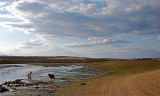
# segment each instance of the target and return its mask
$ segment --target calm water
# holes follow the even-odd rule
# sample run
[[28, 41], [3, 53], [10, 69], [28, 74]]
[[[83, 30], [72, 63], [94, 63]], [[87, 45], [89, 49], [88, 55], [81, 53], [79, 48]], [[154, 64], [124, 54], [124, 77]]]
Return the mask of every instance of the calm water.
[[[84, 68], [84, 65], [79, 63], [74, 63], [76, 64], [67, 64], [67, 66], [62, 65], [61, 67], [61, 65], [58, 67], [44, 67], [37, 64], [38, 65], [34, 64], [35, 65], [29, 64], [0, 64], [0, 67], [4, 66], [13, 65], [15, 65], [7, 68], [0, 69], [0, 84], [1, 84], [7, 81], [13, 81], [17, 79], [26, 79], [27, 81], [27, 73], [28, 75], [29, 71], [32, 71], [33, 72], [32, 77], [33, 80], [38, 80], [47, 81], [49, 80], [48, 75], [49, 74], [54, 74], [56, 79], [55, 80], [54, 82], [63, 82], [65, 81], [61, 79], [64, 78], [79, 78], [90, 75], [95, 75], [95, 73], [79, 72], [73, 71], [76, 69], [80, 69]], [[13, 66], [18, 66], [17, 65], [22, 67], [15, 67]], [[52, 64], [54, 64], [53, 62]]]

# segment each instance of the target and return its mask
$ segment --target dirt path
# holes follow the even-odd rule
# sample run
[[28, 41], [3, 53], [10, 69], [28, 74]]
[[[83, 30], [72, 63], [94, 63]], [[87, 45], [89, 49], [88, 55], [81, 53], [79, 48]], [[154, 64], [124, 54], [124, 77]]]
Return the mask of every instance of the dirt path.
[[98, 78], [88, 81], [84, 82], [86, 83], [86, 85], [82, 85], [78, 84], [73, 85], [67, 88], [61, 92], [59, 92], [55, 95], [60, 96], [159, 96], [160, 92], [160, 68], [159, 70], [151, 71], [146, 73], [142, 73], [140, 74], [123, 77], [113, 77], [109, 78], [106, 76], [107, 77]]

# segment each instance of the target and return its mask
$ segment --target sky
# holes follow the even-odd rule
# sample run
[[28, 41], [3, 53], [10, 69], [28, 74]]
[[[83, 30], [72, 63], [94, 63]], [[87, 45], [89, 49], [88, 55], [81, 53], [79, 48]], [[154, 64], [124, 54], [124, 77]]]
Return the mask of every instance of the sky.
[[160, 58], [160, 0], [0, 0], [0, 55], [17, 56], [74, 56], [83, 57], [106, 58]]

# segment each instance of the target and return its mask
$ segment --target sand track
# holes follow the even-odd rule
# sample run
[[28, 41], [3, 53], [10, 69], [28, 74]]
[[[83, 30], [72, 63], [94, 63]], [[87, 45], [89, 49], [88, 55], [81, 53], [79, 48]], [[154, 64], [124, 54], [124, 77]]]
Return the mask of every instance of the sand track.
[[152, 71], [144, 73], [134, 75], [118, 77], [117, 76], [110, 78], [106, 77], [97, 79], [96, 80], [86, 81], [87, 85], [81, 85], [77, 84], [63, 90], [62, 93], [60, 91], [60, 95], [58, 92], [57, 96], [159, 96], [160, 92], [160, 69], [158, 70]]

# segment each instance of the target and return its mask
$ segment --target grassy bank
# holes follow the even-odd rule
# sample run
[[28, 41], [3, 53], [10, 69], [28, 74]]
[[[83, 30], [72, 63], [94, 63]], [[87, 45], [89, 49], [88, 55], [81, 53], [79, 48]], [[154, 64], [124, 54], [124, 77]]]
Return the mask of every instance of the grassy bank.
[[[138, 96], [152, 96], [150, 95], [158, 96], [158, 89], [160, 89], [160, 83], [157, 76], [159, 76], [159, 71], [153, 72], [152, 71], [160, 69], [160, 63], [159, 61], [143, 60], [118, 60], [114, 61], [98, 62], [90, 63], [86, 63], [86, 65], [90, 67], [90, 70], [96, 70], [100, 71], [104, 73], [103, 75], [92, 79], [89, 79], [85, 81], [72, 84], [68, 85], [65, 85], [65, 89], [56, 92], [56, 96], [127, 96], [131, 95]], [[147, 72], [151, 72], [152, 73], [147, 73]], [[149, 92], [151, 93], [146, 93]]]

